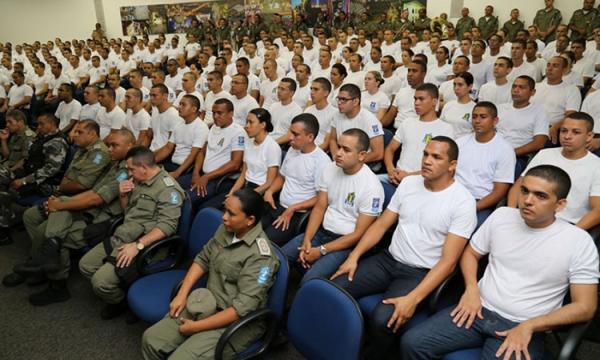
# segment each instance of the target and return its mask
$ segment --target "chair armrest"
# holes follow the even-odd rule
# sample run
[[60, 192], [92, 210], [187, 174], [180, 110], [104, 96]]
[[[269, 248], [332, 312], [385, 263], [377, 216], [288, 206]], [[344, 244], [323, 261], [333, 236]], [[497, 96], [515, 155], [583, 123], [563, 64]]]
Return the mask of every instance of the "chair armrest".
[[183, 281], [184, 280], [181, 280], [172, 288], [170, 296], [170, 300], [173, 300], [178, 293], [182, 285]]
[[593, 320], [589, 320], [589, 321], [582, 323], [572, 325], [568, 330], [567, 337], [562, 345], [560, 352], [556, 360], [570, 360], [575, 359], [576, 352], [582, 341], [586, 332], [591, 324]]
[[[223, 352], [227, 344], [236, 332], [248, 324], [261, 318], [265, 318], [267, 326], [267, 329], [262, 337], [263, 341], [259, 349], [255, 352], [253, 352], [252, 357], [260, 354], [264, 352], [275, 337], [277, 333], [279, 321], [276, 315], [269, 308], [265, 308], [256, 310], [245, 316], [228, 326], [224, 333], [220, 337], [215, 349], [215, 360], [223, 360]], [[245, 359], [245, 357], [236, 357], [236, 359]]]
[[220, 177], [215, 187], [215, 191], [218, 193], [224, 181], [229, 180], [231, 180], [235, 178], [235, 175], [239, 175], [239, 172], [229, 172]]
[[447, 278], [443, 280], [441, 284], [429, 295], [428, 312], [431, 314], [435, 313], [442, 297], [449, 286], [450, 282], [460, 275], [460, 271], [458, 265]]
[[301, 215], [297, 225], [294, 231], [295, 231], [296, 234], [300, 234], [303, 233], [308, 223], [310, 216], [311, 211], [309, 210], [308, 210]]
[[[180, 261], [183, 256], [184, 248], [184, 244], [181, 238], [176, 234], [152, 243], [138, 254], [138, 258], [136, 262], [138, 273], [143, 276], [162, 271], [168, 270], [174, 268]], [[167, 266], [162, 267], [149, 271], [145, 269], [147, 264], [146, 261], [148, 257], [158, 249], [165, 247], [175, 247], [175, 260]]]
[[123, 224], [124, 220], [124, 215], [120, 215], [110, 219], [109, 224], [109, 234], [114, 234], [114, 233], [119, 226]]

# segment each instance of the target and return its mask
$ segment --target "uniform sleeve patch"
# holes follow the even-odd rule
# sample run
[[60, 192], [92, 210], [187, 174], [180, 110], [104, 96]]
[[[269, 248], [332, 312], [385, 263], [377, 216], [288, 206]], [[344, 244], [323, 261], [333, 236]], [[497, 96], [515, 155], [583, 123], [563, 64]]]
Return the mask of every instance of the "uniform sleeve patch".
[[268, 266], [264, 266], [260, 268], [259, 273], [257, 278], [257, 282], [261, 285], [266, 285], [268, 282], [270, 278], [271, 270]]
[[379, 212], [380, 204], [380, 198], [373, 198], [372, 203], [372, 212]]
[[126, 171], [120, 171], [116, 178], [117, 182], [121, 182], [126, 180], [128, 176], [128, 172]]
[[93, 163], [97, 165], [101, 164], [102, 160], [103, 162], [103, 157], [102, 153], [96, 153], [96, 154], [93, 160]]
[[244, 136], [239, 136], [238, 139], [238, 146], [244, 146], [245, 140]]
[[373, 125], [372, 128], [372, 130], [374, 134], [378, 134], [379, 132], [379, 126], [377, 125]]
[[174, 191], [170, 193], [170, 202], [173, 204], [178, 204], [179, 202], [179, 194], [176, 192]]

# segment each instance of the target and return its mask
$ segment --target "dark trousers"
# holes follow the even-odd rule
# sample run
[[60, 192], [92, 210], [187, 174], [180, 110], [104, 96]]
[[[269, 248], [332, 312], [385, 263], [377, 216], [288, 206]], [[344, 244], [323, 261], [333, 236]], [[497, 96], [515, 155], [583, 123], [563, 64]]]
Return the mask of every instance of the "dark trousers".
[[285, 230], [275, 228], [272, 223], [287, 209], [278, 204], [276, 209], [271, 208], [267, 203], [268, 210], [262, 219], [262, 226], [269, 239], [280, 247], [284, 245], [294, 237], [298, 235], [295, 231], [299, 223], [303, 213], [299, 212], [295, 212], [290, 220], [289, 228]]
[[[223, 210], [224, 208], [224, 202], [227, 195], [235, 183], [232, 179], [231, 186], [225, 186], [225, 190], [223, 185], [221, 188], [212, 198], [205, 201], [200, 205], [200, 208], [207, 208], [211, 207], [216, 209]], [[250, 182], [246, 182], [245, 187], [253, 189], [259, 186], [259, 185]]]
[[192, 203], [192, 207], [196, 212], [199, 208], [206, 207], [204, 204], [211, 200], [222, 192], [224, 197], [234, 185], [234, 179], [224, 179], [218, 189], [217, 186], [221, 178], [210, 180], [207, 185], [207, 194], [204, 196], [200, 195], [197, 189], [191, 190], [192, 178], [192, 174], [186, 174], [177, 178], [177, 180], [181, 186], [186, 192]]
[[[357, 299], [373, 294], [384, 293], [384, 299], [405, 296], [417, 286], [428, 273], [429, 269], [412, 267], [397, 261], [392, 257], [387, 249], [360, 262], [352, 282], [348, 281], [347, 273], [335, 279], [335, 282]], [[386, 359], [393, 350], [392, 346], [397, 338], [397, 334], [393, 333], [391, 329], [386, 326], [395, 309], [393, 305], [379, 303], [368, 320], [368, 331], [370, 335], [370, 343], [366, 350], [365, 354], [368, 359]]]

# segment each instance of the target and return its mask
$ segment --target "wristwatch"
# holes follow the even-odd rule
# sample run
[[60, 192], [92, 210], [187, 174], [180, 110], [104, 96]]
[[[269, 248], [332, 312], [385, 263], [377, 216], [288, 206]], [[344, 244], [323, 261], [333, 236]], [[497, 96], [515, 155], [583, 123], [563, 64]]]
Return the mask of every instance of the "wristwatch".
[[145, 247], [145, 246], [142, 242], [138, 241], [136, 243], [136, 248], [140, 251], [142, 251]]
[[327, 250], [325, 246], [323, 245], [321, 245], [319, 249], [321, 256], [325, 256], [327, 254]]

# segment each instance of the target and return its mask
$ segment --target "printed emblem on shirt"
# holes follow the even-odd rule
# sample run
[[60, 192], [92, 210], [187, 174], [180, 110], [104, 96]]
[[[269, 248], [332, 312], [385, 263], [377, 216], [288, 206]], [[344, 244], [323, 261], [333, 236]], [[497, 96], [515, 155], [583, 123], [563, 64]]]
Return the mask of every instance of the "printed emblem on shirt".
[[93, 163], [97, 165], [98, 165], [102, 162], [103, 158], [103, 157], [102, 153], [97, 153], [94, 158]]
[[344, 206], [349, 207], [354, 207], [355, 195], [354, 191], [350, 193], [348, 193], [344, 201]]
[[470, 115], [472, 114], [468, 113], [465, 113], [462, 118], [462, 119], [466, 121], [470, 121]]
[[379, 126], [377, 125], [372, 125], [372, 130], [374, 134], [378, 134], [379, 132]]
[[238, 146], [244, 146], [244, 142], [245, 142], [244, 136], [239, 136], [238, 139]]
[[127, 179], [128, 175], [128, 172], [126, 171], [122, 171], [117, 175], [116, 180], [119, 182], [121, 182]]
[[259, 273], [257, 278], [257, 282], [261, 285], [266, 285], [270, 277], [271, 270], [268, 266], [264, 266], [260, 268]]
[[427, 144], [431, 141], [433, 137], [431, 133], [429, 133], [425, 135], [423, 139], [423, 143]]
[[373, 112], [374, 111], [377, 109], [377, 103], [373, 101], [371, 102], [370, 102], [369, 106], [369, 110]]
[[179, 202], [179, 196], [177, 192], [173, 191], [170, 195], [170, 202], [173, 204], [178, 204]]
[[379, 212], [380, 210], [380, 198], [373, 198], [372, 203], [372, 212]]
[[219, 146], [223, 146], [224, 140], [224, 138], [222, 138], [218, 141], [217, 145]]

